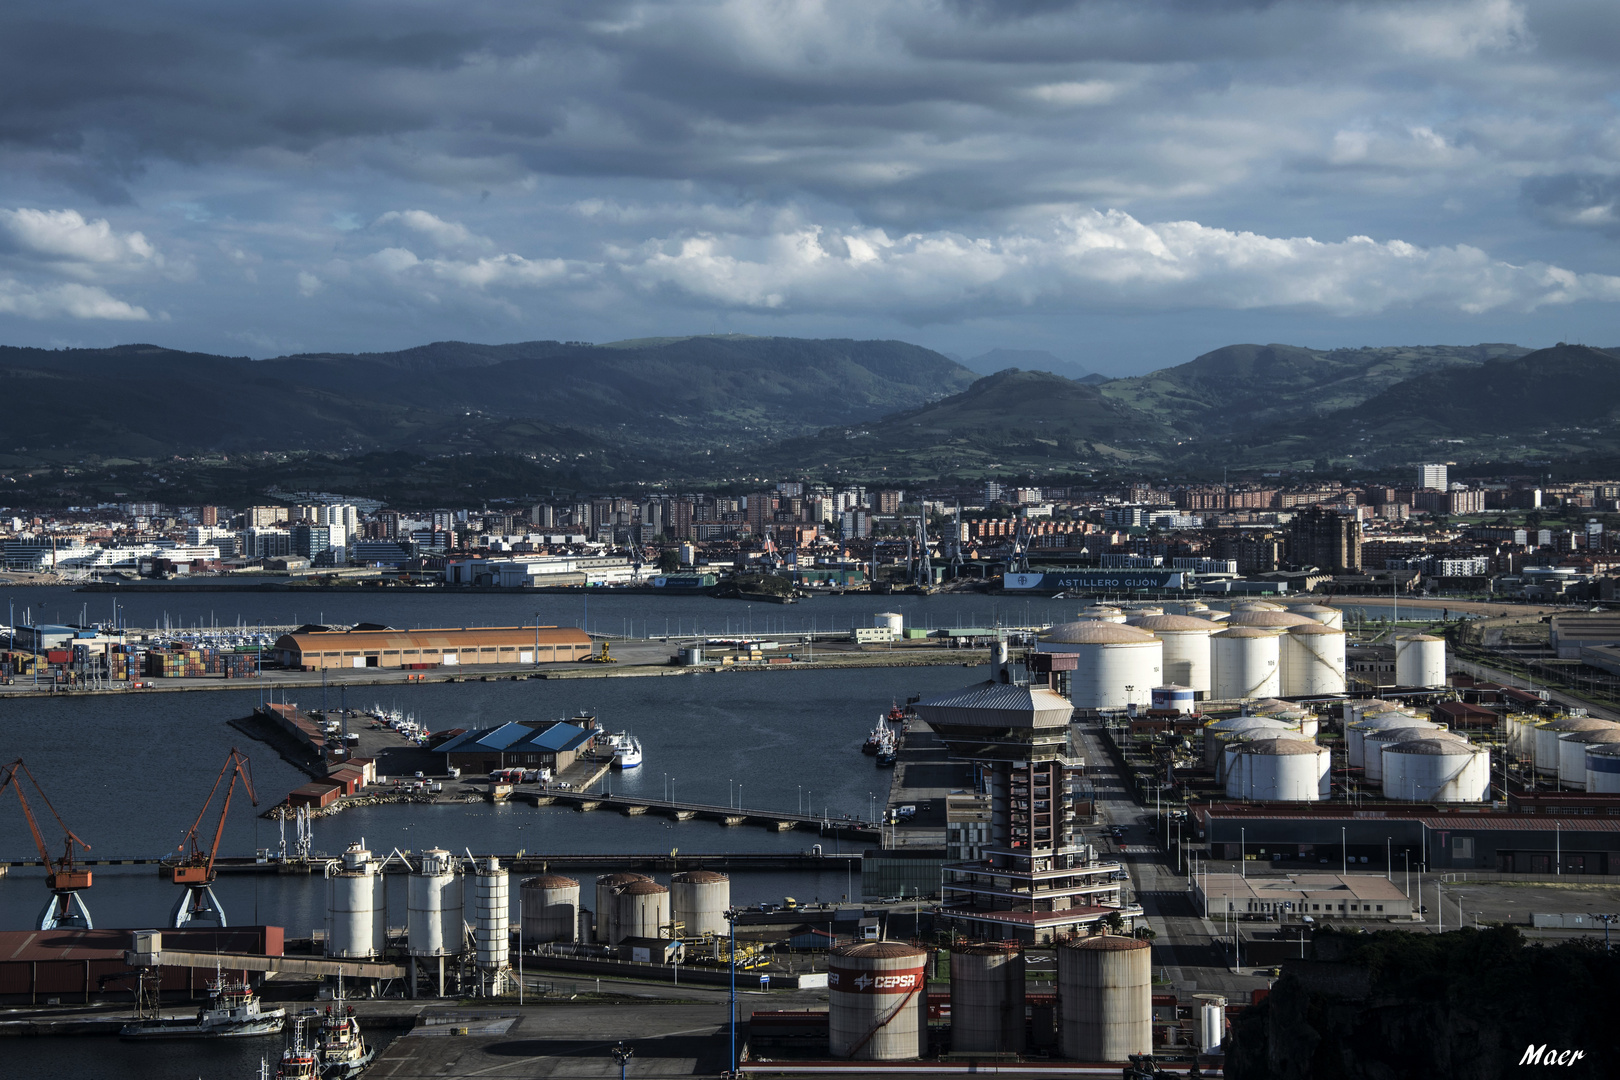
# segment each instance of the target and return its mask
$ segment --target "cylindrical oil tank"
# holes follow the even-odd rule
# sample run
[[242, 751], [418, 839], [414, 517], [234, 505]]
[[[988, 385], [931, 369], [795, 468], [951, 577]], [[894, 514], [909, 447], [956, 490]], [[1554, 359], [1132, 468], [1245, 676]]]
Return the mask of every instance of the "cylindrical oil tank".
[[1196, 709], [1196, 695], [1191, 687], [1173, 684], [1151, 688], [1150, 696], [1151, 708], [1156, 711], [1168, 711], [1183, 714], [1192, 714]]
[[1070, 698], [1076, 708], [1089, 709], [1125, 708], [1131, 701], [1141, 704], [1148, 702], [1151, 687], [1162, 684], [1163, 643], [1146, 630], [1101, 620], [1056, 625], [1043, 633], [1038, 646], [1039, 651], [1076, 654], [1076, 666], [1070, 678]]
[[473, 879], [473, 906], [475, 955], [477, 968], [484, 971], [497, 971], [508, 966], [510, 944], [509, 917], [510, 906], [508, 870], [502, 866], [497, 858], [491, 857], [476, 861]]
[[1373, 732], [1401, 727], [1432, 727], [1431, 722], [1407, 712], [1391, 710], [1374, 714], [1365, 715], [1360, 719], [1347, 724], [1345, 729], [1348, 766], [1365, 768], [1364, 746], [1365, 738]]
[[1291, 613], [1305, 616], [1323, 625], [1338, 629], [1343, 629], [1343, 613], [1340, 609], [1316, 604], [1304, 604], [1294, 606], [1288, 609]]
[[1201, 611], [1189, 612], [1190, 616], [1200, 618], [1223, 625], [1230, 617], [1230, 612], [1217, 609], [1207, 608]]
[[1127, 622], [1132, 622], [1143, 617], [1164, 615], [1167, 611], [1163, 605], [1147, 603], [1131, 603], [1123, 609], [1127, 616]]
[[1584, 731], [1606, 730], [1618, 726], [1611, 722], [1588, 716], [1558, 717], [1539, 724], [1534, 730], [1534, 770], [1536, 774], [1546, 776], [1558, 776], [1560, 761], [1559, 738], [1566, 734]]
[[595, 941], [602, 944], [616, 943], [623, 935], [614, 933], [616, 916], [616, 893], [619, 888], [634, 881], [651, 881], [646, 875], [630, 872], [619, 872], [598, 876], [595, 885]]
[[1084, 621], [1099, 621], [1117, 623], [1123, 623], [1127, 620], [1123, 609], [1109, 605], [1095, 605], [1079, 611], [1079, 620]]
[[1586, 769], [1585, 791], [1596, 794], [1620, 794], [1620, 744], [1599, 744], [1586, 747], [1584, 757]]
[[408, 902], [407, 921], [409, 954], [420, 957], [433, 957], [459, 954], [463, 948], [463, 889], [455, 857], [444, 849], [430, 849], [422, 853], [421, 862], [407, 879]]
[[1445, 639], [1435, 636], [1419, 634], [1397, 639], [1395, 649], [1396, 683], [1401, 686], [1418, 687], [1438, 687], [1447, 685]]
[[1131, 621], [1136, 627], [1154, 634], [1162, 643], [1162, 664], [1164, 681], [1189, 688], [1206, 696], [1212, 692], [1210, 637], [1219, 629], [1208, 620], [1182, 615], [1159, 614], [1144, 616]]
[[1305, 616], [1293, 614], [1282, 610], [1246, 610], [1235, 610], [1225, 624], [1229, 626], [1247, 626], [1261, 628], [1284, 629], [1295, 626], [1313, 624], [1314, 621]]
[[1258, 697], [1274, 696], [1280, 692], [1280, 645], [1277, 632], [1248, 626], [1234, 626], [1212, 636], [1213, 697], [1222, 700], [1239, 700]]
[[1068, 1059], [1089, 1062], [1124, 1062], [1130, 1055], [1152, 1053], [1151, 948], [1147, 941], [1125, 936], [1104, 935], [1073, 940], [1057, 950], [1061, 1054]]
[[1383, 774], [1383, 751], [1387, 746], [1400, 742], [1439, 737], [1455, 737], [1431, 722], [1418, 726], [1388, 728], [1367, 733], [1362, 742], [1363, 777], [1369, 784], [1381, 782]]
[[1025, 1046], [1025, 990], [1026, 968], [1024, 955], [1016, 946], [1009, 948], [986, 944], [953, 947], [950, 954], [951, 1046], [954, 1053], [1021, 1053]]
[[1185, 615], [1200, 615], [1209, 611], [1209, 606], [1201, 601], [1173, 601], [1164, 603], [1165, 613]]
[[1282, 694], [1289, 696], [1325, 696], [1343, 694], [1346, 688], [1346, 636], [1344, 631], [1316, 622], [1289, 627], [1282, 636], [1280, 653]]
[[683, 937], [699, 937], [706, 934], [723, 935], [728, 931], [724, 912], [730, 907], [730, 882], [726, 874], [705, 870], [695, 870], [673, 874], [669, 890], [673, 921], [681, 925]]
[[1481, 802], [1488, 798], [1490, 783], [1490, 754], [1488, 749], [1471, 745], [1454, 738], [1435, 738], [1393, 743], [1384, 747], [1382, 788], [1385, 799], [1424, 802]]
[[891, 612], [885, 612], [874, 615], [874, 627], [878, 629], [886, 629], [892, 632], [897, 637], [903, 633], [904, 619], [903, 614]]
[[926, 950], [901, 942], [864, 942], [835, 948], [829, 957], [828, 974], [829, 1008], [828, 1030], [831, 1056], [836, 1059], [882, 1061], [907, 1060], [919, 1057], [926, 1041]]
[[326, 865], [327, 900], [325, 954], [334, 958], [368, 958], [380, 956], [384, 950], [386, 929], [386, 903], [385, 880], [370, 852], [360, 841], [348, 846], [341, 859]]
[[1591, 745], [1620, 744], [1620, 725], [1614, 725], [1608, 728], [1571, 732], [1559, 736], [1559, 762], [1558, 781], [1560, 786], [1568, 785], [1584, 791], [1586, 783], [1586, 765], [1585, 752]]
[[649, 880], [629, 882], [618, 889], [615, 896], [616, 914], [614, 929], [616, 936], [609, 944], [617, 944], [625, 938], [665, 938], [669, 937], [670, 911], [670, 894], [667, 888]]
[[1534, 750], [1534, 729], [1543, 719], [1533, 714], [1519, 713], [1510, 713], [1505, 717], [1506, 737], [1508, 751], [1515, 757], [1533, 758]]
[[522, 933], [527, 943], [567, 942], [578, 942], [578, 912], [580, 904], [580, 884], [576, 879], [554, 874], [546, 874], [524, 879], [521, 883]]
[[1256, 600], [1248, 600], [1246, 601], [1234, 601], [1227, 604], [1228, 610], [1233, 613], [1263, 611], [1282, 611], [1286, 609], [1284, 605], [1268, 601]]
[[1227, 797], [1259, 801], [1318, 801], [1331, 795], [1331, 751], [1303, 738], [1254, 739], [1236, 746], [1224, 779]]
[[1266, 717], [1241, 716], [1227, 718], [1204, 726], [1204, 752], [1205, 764], [1212, 772], [1221, 773], [1223, 747], [1240, 738], [1249, 739], [1260, 737], [1287, 737], [1294, 733], [1286, 724]]
[[1225, 1029], [1226, 999], [1213, 995], [1195, 995], [1195, 997], [1208, 999], [1201, 1004], [1199, 1014], [1199, 1050], [1205, 1054], [1211, 1054], [1218, 1051], [1225, 1039]]

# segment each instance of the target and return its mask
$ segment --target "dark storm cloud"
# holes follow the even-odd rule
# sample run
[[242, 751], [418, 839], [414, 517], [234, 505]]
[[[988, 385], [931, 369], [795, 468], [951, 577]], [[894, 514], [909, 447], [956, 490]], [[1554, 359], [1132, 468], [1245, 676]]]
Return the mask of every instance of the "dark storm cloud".
[[1522, 190], [1526, 203], [1540, 219], [1557, 226], [1592, 230], [1612, 235], [1620, 233], [1620, 177], [1586, 174], [1562, 174], [1554, 176], [1532, 178], [1524, 182]]

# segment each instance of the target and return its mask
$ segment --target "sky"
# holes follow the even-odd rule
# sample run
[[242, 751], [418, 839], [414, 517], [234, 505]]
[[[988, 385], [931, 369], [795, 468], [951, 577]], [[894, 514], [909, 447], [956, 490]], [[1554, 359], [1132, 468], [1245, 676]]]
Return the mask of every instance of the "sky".
[[683, 1], [281, 0], [265, 6], [167, 0], [21, 0], [0, 9], [0, 343], [64, 348], [142, 342], [234, 355], [387, 350], [433, 341], [593, 340], [708, 333], [901, 339], [967, 357], [996, 348], [1043, 350], [1084, 369], [1122, 376], [1168, 366], [1235, 341], [1337, 346], [1496, 342], [1620, 345], [1620, 63], [1620, 5], [1594, 0], [1379, 2], [1108, 0]]

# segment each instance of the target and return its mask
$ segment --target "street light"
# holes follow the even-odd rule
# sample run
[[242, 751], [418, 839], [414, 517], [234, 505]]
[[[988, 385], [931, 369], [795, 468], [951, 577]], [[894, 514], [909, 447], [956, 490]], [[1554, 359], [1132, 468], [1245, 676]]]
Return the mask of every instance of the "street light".
[[1346, 828], [1341, 826], [1341, 876], [1347, 876], [1347, 841]]
[[730, 907], [723, 913], [729, 924], [730, 940], [730, 1056], [727, 1073], [734, 1073], [738, 1061], [736, 1052], [737, 1030], [736, 977], [735, 927], [739, 912], [735, 907]]
[[620, 1066], [621, 1072], [621, 1080], [625, 1079], [627, 1063], [633, 1056], [633, 1049], [621, 1041], [612, 1048], [611, 1053]]

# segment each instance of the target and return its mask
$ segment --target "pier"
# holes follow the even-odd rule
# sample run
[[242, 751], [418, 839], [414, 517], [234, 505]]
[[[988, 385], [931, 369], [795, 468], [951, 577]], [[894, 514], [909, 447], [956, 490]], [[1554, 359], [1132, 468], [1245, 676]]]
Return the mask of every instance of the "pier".
[[[553, 854], [522, 851], [509, 853], [493, 852], [474, 853], [477, 859], [494, 856], [515, 873], [535, 873], [574, 870], [675, 872], [702, 869], [729, 872], [752, 871], [840, 871], [859, 868], [862, 852], [823, 852], [813, 848], [797, 852], [767, 853], [689, 853], [653, 852], [647, 853]], [[317, 854], [306, 860], [250, 857], [220, 857], [214, 864], [218, 874], [319, 874], [327, 862], [339, 856]], [[155, 870], [163, 860], [145, 857], [80, 860], [75, 864], [86, 868], [151, 867]], [[45, 869], [40, 859], [0, 862], [0, 868]], [[397, 858], [384, 869], [390, 873], [406, 873], [409, 869]], [[415, 852], [400, 852], [408, 860], [415, 858]]]
[[513, 798], [531, 802], [535, 805], [570, 805], [581, 812], [602, 809], [616, 809], [629, 816], [655, 812], [681, 821], [699, 818], [734, 826], [753, 824], [782, 831], [805, 827], [815, 828], [819, 835], [834, 836], [876, 843], [881, 841], [881, 826], [876, 822], [778, 810], [758, 809], [664, 800], [584, 791], [562, 791], [555, 788], [515, 792]]

